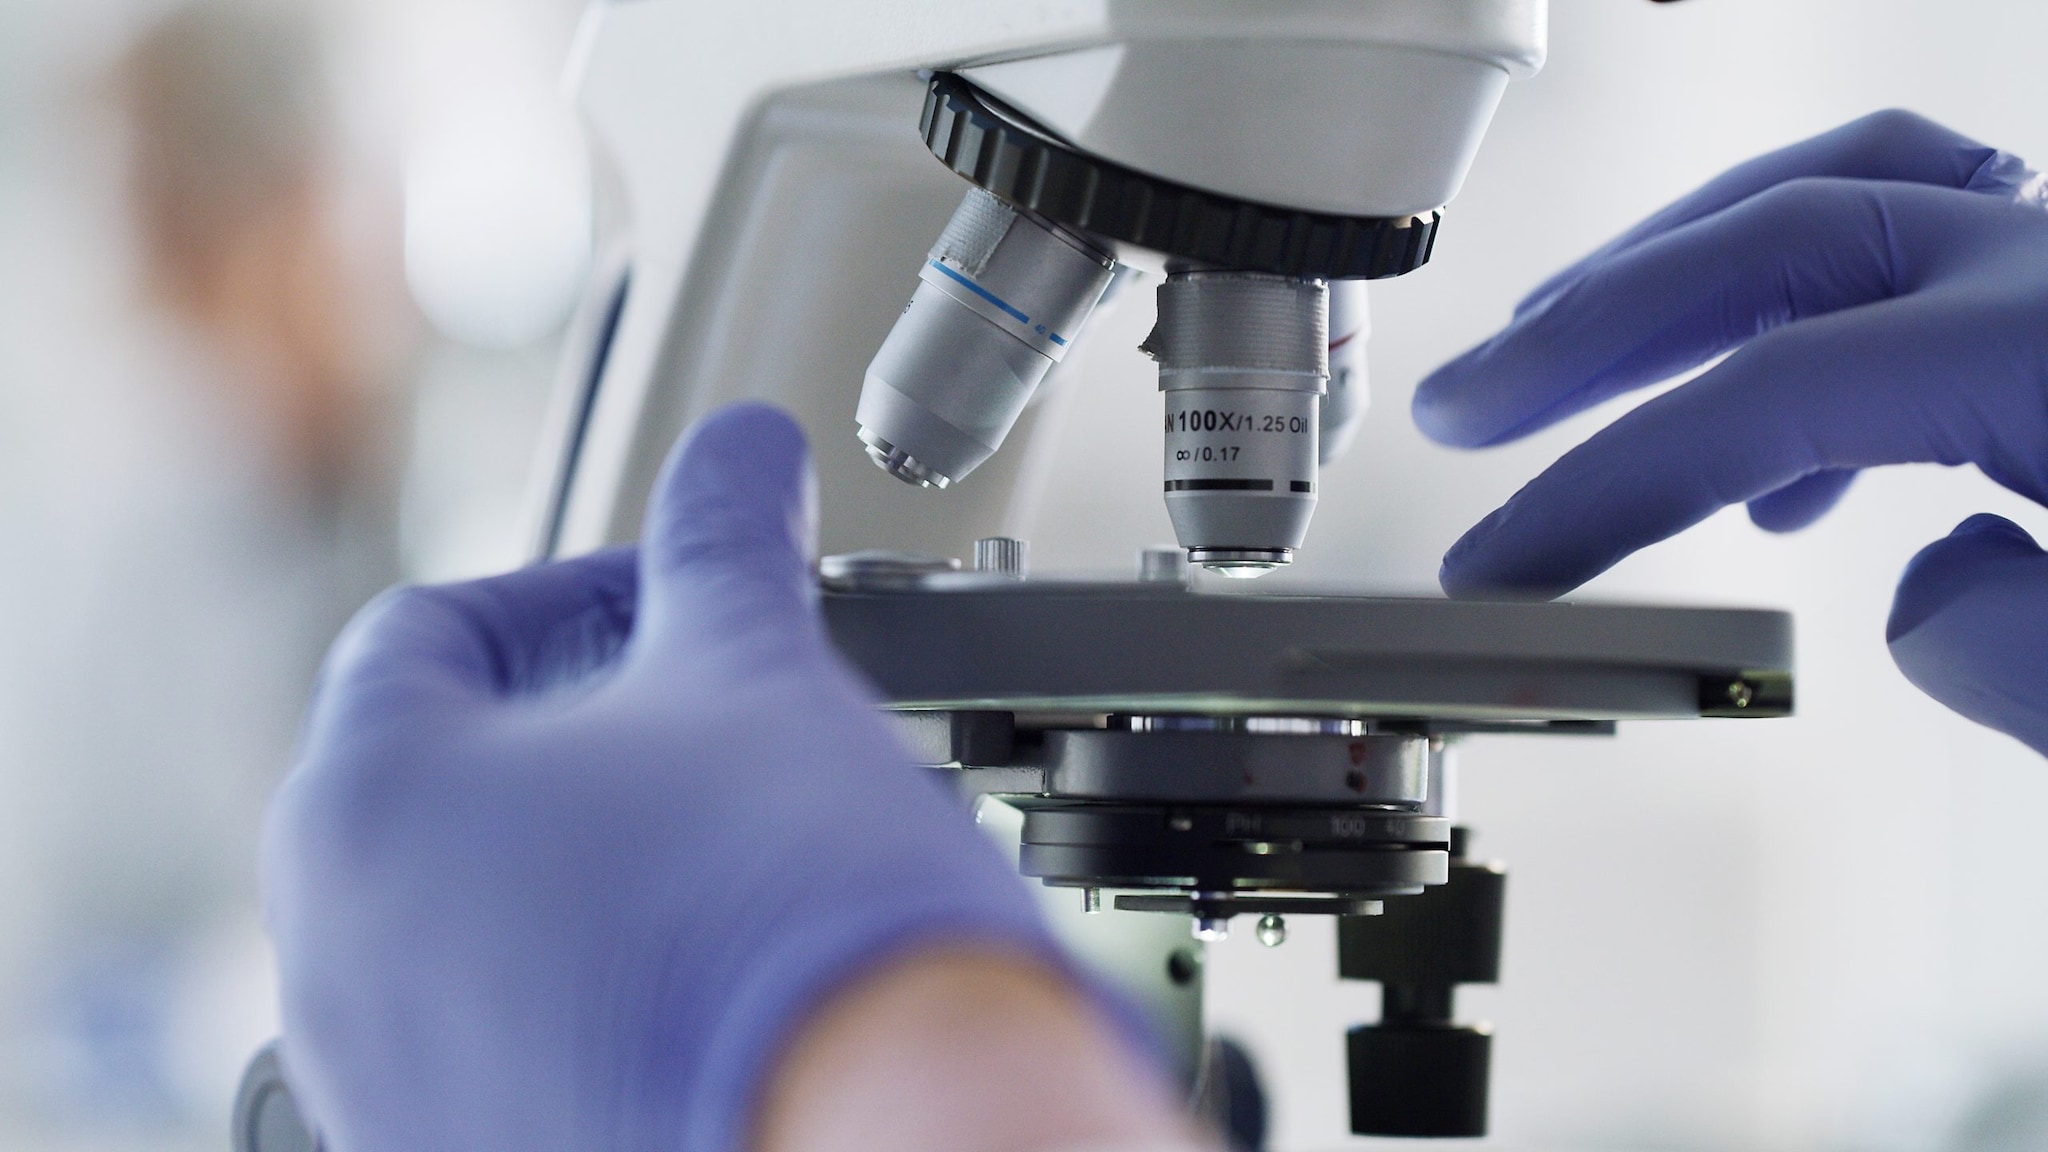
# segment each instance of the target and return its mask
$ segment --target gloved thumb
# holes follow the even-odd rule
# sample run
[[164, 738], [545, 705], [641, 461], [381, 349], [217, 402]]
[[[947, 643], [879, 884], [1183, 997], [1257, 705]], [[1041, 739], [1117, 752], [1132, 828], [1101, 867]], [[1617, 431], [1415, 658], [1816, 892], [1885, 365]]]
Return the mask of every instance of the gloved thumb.
[[634, 643], [661, 646], [677, 643], [696, 649], [760, 642], [772, 636], [806, 633], [816, 619], [816, 587], [812, 567], [815, 532], [815, 482], [803, 433], [789, 416], [766, 404], [742, 403], [723, 408], [700, 421], [673, 450], [656, 483], [644, 523], [640, 565], [640, 617]]
[[1913, 684], [1966, 717], [2013, 736], [2048, 756], [2048, 556], [2021, 527], [2001, 517], [1981, 513], [1963, 522], [1950, 535], [1927, 546], [1908, 564], [1896, 592], [1886, 634], [1895, 663]]

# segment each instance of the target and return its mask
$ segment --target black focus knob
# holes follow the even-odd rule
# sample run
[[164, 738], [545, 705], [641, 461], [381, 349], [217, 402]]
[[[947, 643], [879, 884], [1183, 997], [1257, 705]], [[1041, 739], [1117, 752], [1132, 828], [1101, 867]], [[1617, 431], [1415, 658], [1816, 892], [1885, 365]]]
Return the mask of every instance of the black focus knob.
[[1464, 858], [1465, 829], [1456, 829], [1449, 881], [1415, 896], [1389, 900], [1381, 917], [1343, 917], [1339, 927], [1339, 968], [1341, 977], [1382, 983], [1381, 1021], [1351, 1029], [1347, 1035], [1351, 1127], [1359, 1135], [1414, 1137], [1483, 1137], [1487, 1132], [1491, 1036], [1485, 1028], [1455, 1024], [1455, 990], [1458, 984], [1496, 982], [1499, 973], [1506, 875], [1499, 865]]
[[1485, 984], [1498, 982], [1503, 928], [1506, 873], [1497, 863], [1474, 863], [1459, 854], [1459, 833], [1455, 831], [1448, 883], [1429, 887], [1420, 895], [1387, 901], [1382, 916], [1342, 918], [1339, 925], [1339, 974], [1346, 979], [1379, 981], [1391, 985], [1430, 985]]
[[1354, 1133], [1403, 1137], [1480, 1137], [1486, 1135], [1491, 1035], [1482, 1029], [1444, 1024], [1381, 1024], [1354, 1027], [1347, 1035], [1351, 1125]]

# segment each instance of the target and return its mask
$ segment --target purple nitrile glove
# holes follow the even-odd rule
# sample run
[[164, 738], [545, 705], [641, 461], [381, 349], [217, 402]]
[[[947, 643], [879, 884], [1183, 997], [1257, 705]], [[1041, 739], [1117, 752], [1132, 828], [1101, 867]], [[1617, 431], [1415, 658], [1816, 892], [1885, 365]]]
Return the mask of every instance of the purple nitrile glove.
[[[1824, 515], [1862, 467], [1911, 462], [1969, 463], [2006, 488], [2048, 504], [2048, 221], [2039, 180], [2016, 158], [1905, 112], [1883, 112], [1734, 168], [1552, 279], [1523, 301], [1506, 330], [1426, 378], [1414, 397], [1415, 420], [1435, 440], [1470, 448], [1513, 440], [1621, 393], [1667, 379], [1732, 350], [1725, 362], [1628, 413], [1567, 454], [1462, 537], [1444, 558], [1440, 581], [1451, 595], [1561, 595], [1635, 552], [1740, 501], [1760, 527], [1789, 532]], [[1889, 632], [1896, 660], [1914, 683], [1953, 707], [2048, 752], [2048, 575], [2024, 532], [1975, 519], [1920, 554], [1902, 580]]]
[[1021, 882], [940, 781], [911, 766], [876, 711], [877, 701], [828, 642], [810, 564], [813, 504], [807, 450], [794, 423], [770, 408], [744, 404], [709, 417], [669, 459], [650, 505], [642, 545], [460, 585], [395, 591], [362, 612], [329, 657], [298, 761], [271, 809], [264, 852], [266, 900], [282, 974], [285, 1060], [300, 1106], [331, 1152], [730, 1150], [742, 1146], [763, 1076], [805, 1015], [846, 983], [921, 946], [987, 945], [1061, 963]]

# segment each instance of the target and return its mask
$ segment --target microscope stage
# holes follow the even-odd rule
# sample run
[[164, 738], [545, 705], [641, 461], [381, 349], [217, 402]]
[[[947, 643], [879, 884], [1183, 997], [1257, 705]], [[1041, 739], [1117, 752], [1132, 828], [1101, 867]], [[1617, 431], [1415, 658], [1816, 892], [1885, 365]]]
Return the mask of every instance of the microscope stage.
[[1586, 603], [1475, 601], [1312, 594], [1207, 593], [1170, 583], [1025, 581], [963, 573], [937, 575], [903, 590], [825, 592], [827, 624], [841, 650], [879, 686], [891, 708], [1084, 716], [1089, 714], [1336, 717], [1418, 723], [1443, 731], [1589, 726], [1638, 719], [1790, 715], [1792, 704], [1791, 616], [1779, 611]]

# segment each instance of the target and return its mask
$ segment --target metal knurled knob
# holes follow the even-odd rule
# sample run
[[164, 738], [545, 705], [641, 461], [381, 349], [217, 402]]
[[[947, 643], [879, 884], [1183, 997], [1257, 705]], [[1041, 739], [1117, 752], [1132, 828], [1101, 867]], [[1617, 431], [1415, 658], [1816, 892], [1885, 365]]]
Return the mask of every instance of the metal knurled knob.
[[928, 149], [952, 171], [1007, 202], [1079, 232], [1211, 266], [1303, 278], [1374, 279], [1403, 275], [1429, 261], [1441, 212], [1392, 217], [1356, 217], [1295, 210], [1192, 188], [1130, 169], [1069, 147], [957, 75], [939, 72], [931, 77], [920, 125]]

